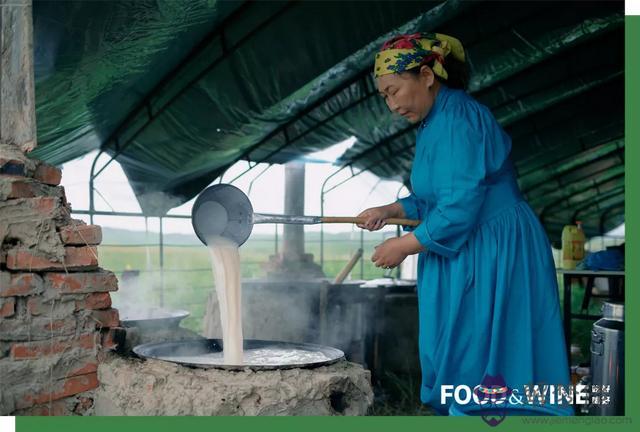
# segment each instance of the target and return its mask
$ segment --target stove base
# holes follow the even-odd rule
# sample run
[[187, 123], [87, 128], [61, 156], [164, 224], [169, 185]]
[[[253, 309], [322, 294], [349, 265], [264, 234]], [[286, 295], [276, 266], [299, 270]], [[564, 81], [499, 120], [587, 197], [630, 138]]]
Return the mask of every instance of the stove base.
[[373, 393], [370, 381], [370, 373], [358, 364], [342, 361], [326, 366], [310, 369], [298, 369], [255, 371], [230, 371], [219, 369], [197, 369], [157, 360], [142, 360], [111, 353], [98, 367], [99, 388], [95, 392], [94, 415], [158, 416], [205, 415], [365, 415], [373, 402]]

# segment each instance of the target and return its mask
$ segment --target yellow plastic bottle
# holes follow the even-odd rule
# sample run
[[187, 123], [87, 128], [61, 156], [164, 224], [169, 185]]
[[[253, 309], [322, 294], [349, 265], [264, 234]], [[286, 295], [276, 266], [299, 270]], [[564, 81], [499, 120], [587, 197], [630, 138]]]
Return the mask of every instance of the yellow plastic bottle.
[[580, 221], [576, 221], [576, 225], [567, 225], [563, 228], [562, 235], [562, 269], [575, 269], [577, 264], [584, 259], [586, 237], [582, 229], [582, 224]]

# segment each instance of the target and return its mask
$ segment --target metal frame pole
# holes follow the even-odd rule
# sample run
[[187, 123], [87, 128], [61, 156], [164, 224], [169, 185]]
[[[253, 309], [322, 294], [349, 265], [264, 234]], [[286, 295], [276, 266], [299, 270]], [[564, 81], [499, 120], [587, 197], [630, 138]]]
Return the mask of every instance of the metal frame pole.
[[[71, 214], [72, 213], [78, 214], [89, 215], [93, 212], [93, 215], [112, 216], [135, 217], [149, 217], [143, 213], [131, 212], [104, 211], [95, 211], [91, 212], [90, 210], [72, 210]], [[191, 219], [191, 215], [169, 215], [164, 217], [170, 218], [185, 219]]]
[[[364, 257], [363, 255], [360, 259], [360, 279], [363, 280], [364, 278]], [[364, 254], [364, 230], [360, 229], [360, 247]]]
[[[329, 192], [324, 190], [329, 180], [332, 178], [348, 166], [349, 165], [344, 165], [338, 169], [328, 176], [323, 183], [321, 188], [320, 199], [320, 217], [324, 217], [324, 208], [325, 194]], [[324, 271], [324, 224], [320, 224], [320, 265], [322, 270]]]
[[[321, 187], [320, 200], [320, 216], [324, 217], [324, 211], [325, 195], [357, 176], [363, 173], [366, 169], [364, 169], [354, 174], [353, 166], [349, 164], [345, 164], [326, 178]], [[351, 176], [326, 190], [325, 189], [328, 181], [348, 166], [351, 172]], [[323, 224], [320, 224], [320, 266], [324, 271], [324, 233]], [[364, 244], [363, 231], [361, 231], [361, 239], [360, 246], [364, 251], [363, 242]], [[363, 275], [363, 262], [361, 259], [361, 279]], [[395, 196], [399, 196], [400, 191], [404, 185], [402, 185]], [[381, 180], [379, 180], [371, 189], [372, 191], [375, 187]]]
[[164, 308], [164, 255], [163, 222], [163, 218], [161, 215], [159, 218], [159, 252], [160, 274], [160, 306]]
[[250, 181], [249, 186], [247, 192], [247, 196], [249, 196], [250, 197], [254, 182], [260, 177], [268, 170], [273, 166], [272, 164], [268, 164], [263, 170]]
[[95, 173], [95, 169], [97, 162], [99, 158], [104, 151], [100, 150], [94, 159], [92, 163], [90, 171], [89, 184], [89, 209], [88, 213], [90, 218], [90, 225], [91, 223], [93, 226], [94, 220], [95, 207], [94, 200], [94, 181], [97, 176]]

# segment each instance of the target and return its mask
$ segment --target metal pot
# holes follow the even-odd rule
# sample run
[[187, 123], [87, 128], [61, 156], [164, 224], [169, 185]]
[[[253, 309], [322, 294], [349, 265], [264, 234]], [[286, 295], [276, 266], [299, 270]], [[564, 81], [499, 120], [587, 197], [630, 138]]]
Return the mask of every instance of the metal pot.
[[190, 315], [189, 311], [181, 310], [168, 310], [161, 308], [119, 308], [121, 324], [125, 327], [139, 327], [145, 329], [154, 328], [152, 329], [171, 328], [176, 328], [182, 320]]
[[[591, 382], [592, 386], [599, 386], [599, 394], [592, 391], [592, 399], [598, 396], [600, 404], [592, 403], [589, 411], [591, 415], [609, 416], [614, 415], [624, 415], [624, 303], [606, 302], [603, 305], [603, 317], [593, 325], [591, 343], [591, 371], [592, 375]], [[604, 392], [602, 386], [609, 386], [609, 392]], [[603, 398], [609, 398], [608, 403], [603, 403]]]

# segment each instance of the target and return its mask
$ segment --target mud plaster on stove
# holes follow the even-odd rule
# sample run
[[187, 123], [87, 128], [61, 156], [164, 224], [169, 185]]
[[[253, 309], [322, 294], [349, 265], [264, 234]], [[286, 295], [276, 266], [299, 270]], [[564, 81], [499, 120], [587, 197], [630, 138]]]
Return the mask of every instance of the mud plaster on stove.
[[95, 394], [95, 415], [305, 415], [364, 415], [373, 402], [373, 393], [370, 381], [370, 372], [357, 364], [345, 361], [313, 369], [300, 369], [265, 371], [229, 371], [217, 369], [198, 369], [156, 360], [143, 360], [111, 354], [98, 366], [98, 377], [100, 385]]

